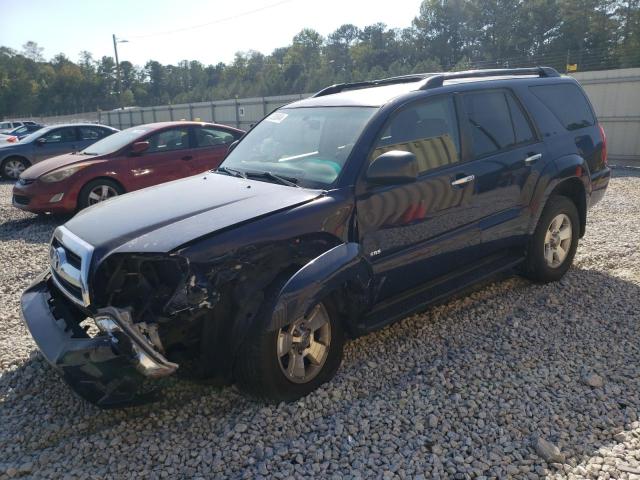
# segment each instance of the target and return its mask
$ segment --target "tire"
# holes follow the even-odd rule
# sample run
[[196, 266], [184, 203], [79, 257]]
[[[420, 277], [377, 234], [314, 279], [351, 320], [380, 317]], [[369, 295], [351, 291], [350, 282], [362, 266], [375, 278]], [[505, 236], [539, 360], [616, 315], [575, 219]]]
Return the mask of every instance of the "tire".
[[[344, 340], [344, 332], [332, 303], [327, 299], [315, 305], [307, 319], [298, 319], [294, 323], [276, 331], [266, 331], [267, 322], [264, 315], [257, 319], [262, 329], [251, 334], [243, 344], [236, 358], [234, 376], [239, 388], [246, 393], [260, 400], [277, 403], [282, 401], [291, 402], [305, 396], [323, 384], [332, 379], [339, 367], [342, 360]], [[310, 355], [302, 358], [306, 377], [290, 376], [289, 373], [300, 373], [300, 362], [291, 362], [292, 353], [280, 357], [279, 351], [287, 350], [286, 336], [294, 329], [300, 332], [298, 323], [306, 321], [320, 323], [319, 316], [325, 317], [327, 321], [326, 325], [309, 336], [310, 346], [303, 351], [309, 350]], [[318, 355], [317, 343], [327, 343], [327, 331], [329, 340], [325, 355]], [[314, 365], [312, 361], [314, 349], [316, 360], [325, 357], [320, 366]], [[274, 304], [272, 303], [263, 311], [272, 312]], [[299, 368], [286, 368], [290, 366]], [[299, 359], [300, 355], [294, 357]]]
[[[84, 185], [79, 194], [78, 201], [78, 209], [80, 210], [114, 197], [125, 193], [124, 189], [117, 183], [108, 179], [101, 178], [99, 179], [93, 180]], [[100, 197], [105, 197], [103, 198], [96, 198], [96, 194]], [[106, 192], [106, 196], [101, 195]]]
[[545, 206], [529, 244], [525, 264], [525, 276], [538, 283], [546, 283], [559, 280], [571, 266], [576, 252], [579, 238], [580, 224], [578, 212], [575, 205], [569, 198], [562, 196], [551, 196]]
[[30, 166], [28, 161], [20, 157], [9, 157], [3, 161], [0, 170], [0, 175], [4, 178], [14, 180], [18, 180], [20, 174]]

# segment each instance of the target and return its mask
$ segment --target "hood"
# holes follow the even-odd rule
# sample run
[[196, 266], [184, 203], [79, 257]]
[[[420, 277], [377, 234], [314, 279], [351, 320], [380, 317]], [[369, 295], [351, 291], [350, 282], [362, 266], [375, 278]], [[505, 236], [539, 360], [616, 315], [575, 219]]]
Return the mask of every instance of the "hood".
[[298, 188], [258, 181], [242, 179], [214, 173], [208, 173], [151, 187], [115, 198], [82, 211], [65, 224], [68, 229], [94, 247], [94, 262], [113, 252], [134, 252], [149, 253], [168, 252], [190, 241], [244, 222], [302, 204], [320, 196], [323, 191]]
[[69, 153], [43, 160], [27, 168], [21, 175], [22, 178], [27, 179], [35, 179], [45, 174], [62, 167], [77, 163], [91, 161], [101, 157]]

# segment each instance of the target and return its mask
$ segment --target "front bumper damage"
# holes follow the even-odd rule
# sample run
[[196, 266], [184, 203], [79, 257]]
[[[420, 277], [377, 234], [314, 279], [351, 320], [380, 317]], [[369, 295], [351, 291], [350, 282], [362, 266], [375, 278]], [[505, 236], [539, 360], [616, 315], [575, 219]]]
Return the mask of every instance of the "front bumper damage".
[[52, 286], [49, 271], [40, 275], [22, 295], [21, 306], [22, 317], [34, 340], [47, 361], [56, 369], [75, 392], [88, 401], [104, 408], [116, 407], [150, 401], [156, 397], [156, 389], [148, 387], [147, 379], [167, 376], [176, 371], [178, 365], [167, 360], [159, 350], [152, 331], [145, 330], [143, 326], [133, 323], [127, 311], [110, 307], [98, 311], [93, 320], [101, 331], [92, 337], [80, 324], [86, 317]]

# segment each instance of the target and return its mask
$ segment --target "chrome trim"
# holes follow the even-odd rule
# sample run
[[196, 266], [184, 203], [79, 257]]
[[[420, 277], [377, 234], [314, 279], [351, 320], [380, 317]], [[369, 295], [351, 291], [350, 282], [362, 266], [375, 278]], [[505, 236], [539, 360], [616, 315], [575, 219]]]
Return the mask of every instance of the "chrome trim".
[[524, 161], [526, 165], [529, 165], [534, 163], [538, 160], [542, 158], [542, 154], [538, 153], [530, 156], [526, 158], [525, 159]]
[[[60, 226], [55, 229], [52, 239], [54, 238], [65, 248], [54, 248], [51, 244], [50, 253], [50, 270], [52, 274], [52, 278], [57, 287], [68, 297], [77, 304], [86, 307], [90, 305], [90, 300], [88, 278], [94, 247], [73, 233], [63, 226]], [[68, 249], [79, 257], [81, 261], [80, 270], [69, 264], [64, 249]], [[81, 292], [82, 298], [78, 298], [66, 289], [57, 278], [58, 276], [67, 282], [79, 288]], [[57, 255], [57, 261], [54, 262], [54, 251]]]
[[451, 184], [453, 186], [459, 186], [471, 182], [475, 179], [475, 175], [471, 175], [452, 181]]

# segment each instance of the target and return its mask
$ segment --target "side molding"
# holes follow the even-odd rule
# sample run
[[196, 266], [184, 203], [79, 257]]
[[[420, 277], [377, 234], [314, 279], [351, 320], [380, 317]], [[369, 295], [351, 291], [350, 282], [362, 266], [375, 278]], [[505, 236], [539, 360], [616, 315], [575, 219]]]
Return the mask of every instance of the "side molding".
[[363, 256], [360, 245], [356, 243], [344, 243], [331, 249], [312, 260], [295, 273], [281, 289], [269, 326], [270, 330], [278, 329], [307, 314], [316, 303], [326, 296], [348, 285], [357, 295], [353, 300], [359, 299], [365, 306], [369, 307], [372, 272], [369, 264]]

